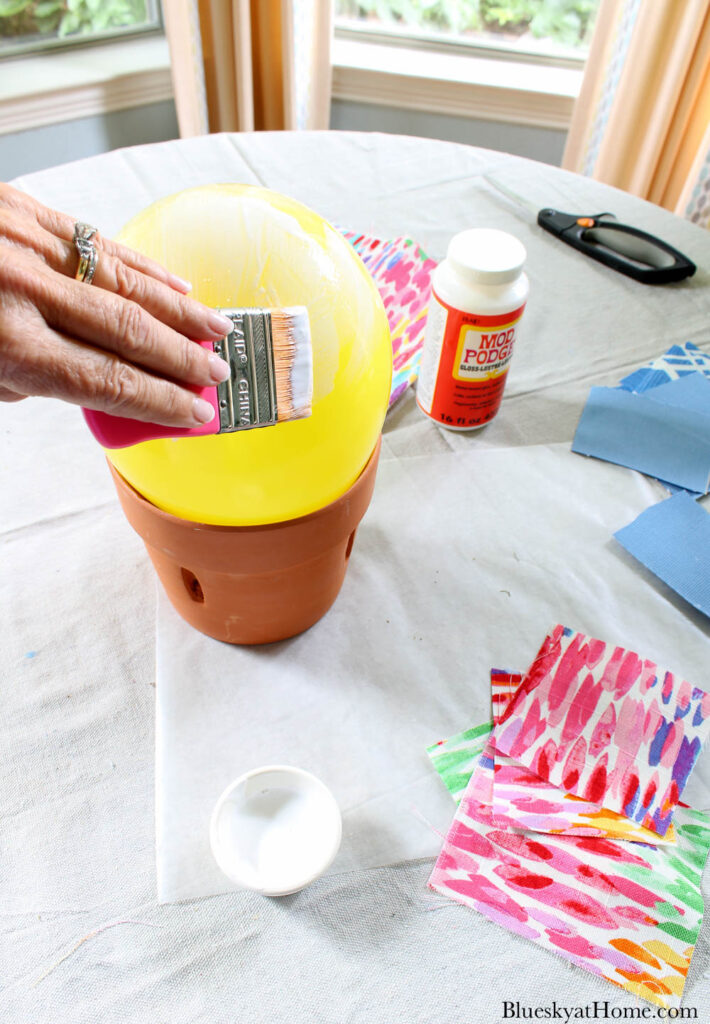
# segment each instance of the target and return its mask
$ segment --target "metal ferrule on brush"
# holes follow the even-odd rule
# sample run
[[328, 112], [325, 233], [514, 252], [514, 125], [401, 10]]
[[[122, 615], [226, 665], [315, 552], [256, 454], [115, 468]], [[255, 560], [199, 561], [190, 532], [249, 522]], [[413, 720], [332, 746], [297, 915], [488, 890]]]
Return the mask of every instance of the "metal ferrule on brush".
[[231, 376], [217, 387], [221, 434], [276, 423], [278, 415], [270, 312], [260, 309], [220, 309], [233, 322], [233, 331], [221, 342], [215, 343], [214, 352], [229, 362], [231, 369]]

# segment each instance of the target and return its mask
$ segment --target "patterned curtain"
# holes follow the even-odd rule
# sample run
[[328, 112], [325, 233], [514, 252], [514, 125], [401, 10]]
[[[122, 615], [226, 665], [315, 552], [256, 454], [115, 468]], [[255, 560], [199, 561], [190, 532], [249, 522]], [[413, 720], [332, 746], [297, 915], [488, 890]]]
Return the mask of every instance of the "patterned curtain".
[[174, 91], [181, 137], [224, 131], [326, 129], [329, 122], [331, 81], [330, 48], [332, 32], [332, 0], [171, 0], [163, 6], [166, 31], [170, 47]]
[[562, 165], [655, 202], [705, 227], [710, 227], [710, 0], [602, 0], [580, 95], [575, 108]]

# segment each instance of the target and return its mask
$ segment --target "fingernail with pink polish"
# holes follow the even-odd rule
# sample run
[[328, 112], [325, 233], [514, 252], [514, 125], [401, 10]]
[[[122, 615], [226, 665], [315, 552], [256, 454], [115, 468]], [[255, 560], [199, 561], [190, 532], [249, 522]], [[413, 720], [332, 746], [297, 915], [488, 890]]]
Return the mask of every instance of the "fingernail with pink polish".
[[216, 383], [220, 383], [228, 379], [231, 374], [230, 366], [228, 362], [215, 354], [210, 354], [208, 358], [208, 363], [212, 379]]
[[172, 287], [184, 294], [189, 293], [192, 289], [192, 284], [176, 275], [170, 273], [169, 278], [169, 282]]
[[228, 317], [213, 310], [208, 316], [207, 323], [210, 329], [216, 334], [223, 337], [230, 333], [233, 328], [233, 323]]
[[211, 422], [215, 415], [215, 408], [207, 401], [200, 398], [196, 398], [193, 403], [193, 415], [198, 424], [205, 424]]

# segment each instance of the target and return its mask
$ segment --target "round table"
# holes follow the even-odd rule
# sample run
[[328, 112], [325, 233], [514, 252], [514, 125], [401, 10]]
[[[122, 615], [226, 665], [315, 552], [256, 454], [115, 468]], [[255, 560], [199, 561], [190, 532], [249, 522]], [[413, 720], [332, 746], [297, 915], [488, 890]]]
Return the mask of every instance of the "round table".
[[[276, 901], [243, 892], [163, 906], [156, 903], [154, 809], [154, 576], [144, 550], [121, 516], [105, 464], [76, 409], [55, 401], [37, 399], [1, 407], [0, 494], [3, 724], [2, 793], [3, 982], [0, 1017], [9, 1022], [199, 1022], [446, 1022], [514, 1019], [504, 1005], [633, 1005], [632, 997], [486, 921], [466, 908], [426, 898], [431, 860], [327, 876], [299, 894]], [[451, 235], [465, 226], [498, 227], [516, 234], [527, 247], [531, 297], [500, 415], [482, 434], [447, 434], [420, 414], [410, 393], [387, 416], [382, 458], [392, 460], [446, 451], [465, 452], [570, 443], [591, 384], [608, 385], [679, 340], [708, 349], [710, 235], [655, 206], [554, 167], [476, 148], [408, 137], [334, 132], [212, 136], [123, 150], [26, 176], [14, 183], [49, 205], [71, 212], [110, 235], [147, 203], [183, 188], [222, 180], [259, 184], [290, 194], [337, 224], [386, 238], [407, 235], [440, 260]], [[700, 268], [694, 278], [675, 287], [645, 287], [590, 261], [542, 232], [527, 215], [483, 181], [488, 173], [536, 204], [587, 214], [610, 209], [621, 219], [658, 235], [690, 256]], [[700, 685], [707, 662], [708, 620], [669, 595], [675, 667]], [[702, 1007], [710, 1002], [710, 927], [705, 923], [686, 988], [685, 1004]], [[531, 515], [523, 494], [514, 494], [522, 515]]]

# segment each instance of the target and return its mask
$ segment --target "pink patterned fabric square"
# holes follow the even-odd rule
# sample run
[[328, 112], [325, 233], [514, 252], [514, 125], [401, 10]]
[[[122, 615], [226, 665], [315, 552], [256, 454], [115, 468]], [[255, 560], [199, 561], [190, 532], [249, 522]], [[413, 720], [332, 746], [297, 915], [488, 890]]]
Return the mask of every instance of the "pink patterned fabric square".
[[547, 637], [518, 690], [503, 713], [495, 735], [496, 749], [566, 792], [616, 812], [662, 836], [669, 830], [673, 812], [710, 728], [710, 695], [635, 653], [558, 625]]
[[359, 255], [373, 279], [383, 300], [391, 333], [393, 353], [393, 374], [389, 404], [390, 408], [415, 381], [418, 375], [427, 314], [431, 293], [431, 276], [437, 264], [414, 242], [405, 236], [385, 240], [342, 228], [338, 229]]
[[[551, 834], [623, 838], [629, 841], [656, 844], [677, 842], [672, 824], [662, 837], [622, 815], [565, 792], [494, 748], [495, 738], [494, 734], [491, 748], [494, 752], [494, 775], [491, 814], [493, 823], [499, 826]], [[494, 722], [498, 723], [524, 677], [523, 673], [514, 673], [498, 669], [490, 669], [491, 697]]]

